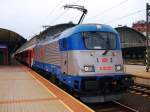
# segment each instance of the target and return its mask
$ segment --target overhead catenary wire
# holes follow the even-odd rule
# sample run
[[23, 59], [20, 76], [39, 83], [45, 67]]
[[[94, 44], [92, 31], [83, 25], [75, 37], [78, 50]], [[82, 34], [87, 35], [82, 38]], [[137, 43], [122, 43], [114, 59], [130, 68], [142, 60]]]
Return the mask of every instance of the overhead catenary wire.
[[55, 12], [56, 9], [61, 5], [64, 0], [61, 0], [57, 3], [59, 4], [55, 4], [57, 5], [50, 11], [49, 15], [50, 15]]
[[137, 11], [136, 11], [123, 16], [113, 19], [107, 22], [107, 23], [111, 23], [117, 21], [119, 21], [125, 18], [129, 17], [138, 13], [140, 13], [146, 10], [147, 9], [142, 9]]
[[80, 0], [76, 0], [73, 4], [77, 4]]
[[[57, 21], [63, 16], [64, 16], [65, 12], [66, 14], [68, 10], [63, 11], [58, 17], [57, 17], [51, 21], [51, 23], [55, 23]], [[73, 5], [77, 4], [80, 0], [76, 0], [73, 4]]]
[[106, 9], [99, 13], [93, 16], [89, 17], [90, 19], [93, 18], [98, 17], [98, 16], [103, 14], [115, 8], [117, 8], [122, 5], [128, 1], [130, 0], [122, 0], [124, 1], [120, 2], [117, 4], [111, 7]]
[[51, 23], [55, 23], [57, 21], [66, 13], [67, 13], [67, 10], [64, 10], [61, 14], [52, 20]]
[[[50, 14], [51, 16], [55, 11], [62, 3], [64, 0], [60, 0], [51, 10], [48, 14], [47, 17], [45, 17], [44, 21], [43, 19], [44, 23], [48, 18]], [[46, 28], [50, 26], [49, 24], [47, 25], [42, 25], [43, 28]]]

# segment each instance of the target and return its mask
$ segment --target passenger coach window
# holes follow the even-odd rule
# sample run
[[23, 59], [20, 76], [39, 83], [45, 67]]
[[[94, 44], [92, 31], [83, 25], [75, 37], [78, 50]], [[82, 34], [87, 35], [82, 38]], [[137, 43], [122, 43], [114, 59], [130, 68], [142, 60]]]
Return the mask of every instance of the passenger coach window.
[[108, 49], [115, 49], [116, 47], [116, 39], [115, 34], [107, 32], [84, 32], [83, 35], [84, 40], [85, 44], [85, 46], [89, 49], [105, 49], [103, 50]]

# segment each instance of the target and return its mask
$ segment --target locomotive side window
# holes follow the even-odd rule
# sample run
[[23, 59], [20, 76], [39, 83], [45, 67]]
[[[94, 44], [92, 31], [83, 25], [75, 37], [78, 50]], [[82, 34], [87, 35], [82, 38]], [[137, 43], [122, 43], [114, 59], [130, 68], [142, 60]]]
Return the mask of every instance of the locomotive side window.
[[62, 41], [62, 43], [63, 45], [62, 44], [63, 48], [67, 48], [67, 39], [64, 38]]
[[115, 49], [116, 47], [116, 37], [115, 37], [116, 35], [112, 33], [104, 32], [83, 32], [82, 34], [84, 39], [85, 45], [88, 49], [99, 49], [103, 50], [104, 48], [104, 50], [107, 49]]

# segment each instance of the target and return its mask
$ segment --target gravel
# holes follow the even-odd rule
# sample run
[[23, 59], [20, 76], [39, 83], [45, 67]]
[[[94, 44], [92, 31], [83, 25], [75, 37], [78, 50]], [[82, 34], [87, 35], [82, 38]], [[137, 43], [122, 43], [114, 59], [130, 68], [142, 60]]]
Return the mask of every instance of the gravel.
[[130, 93], [125, 93], [122, 98], [119, 102], [123, 104], [128, 106], [137, 110], [139, 110], [139, 112], [150, 112], [150, 95], [149, 97], [145, 97], [143, 96]]

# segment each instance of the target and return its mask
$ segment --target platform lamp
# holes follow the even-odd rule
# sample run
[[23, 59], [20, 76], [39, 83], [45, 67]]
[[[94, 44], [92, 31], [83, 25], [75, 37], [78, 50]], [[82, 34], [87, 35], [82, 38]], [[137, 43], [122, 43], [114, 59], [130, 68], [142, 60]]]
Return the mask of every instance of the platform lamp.
[[150, 57], [149, 50], [149, 24], [150, 20], [149, 22], [150, 16], [150, 6], [147, 2], [146, 7], [146, 72], [149, 72], [150, 61], [149, 63], [150, 60], [149, 57], [150, 59], [149, 55]]

